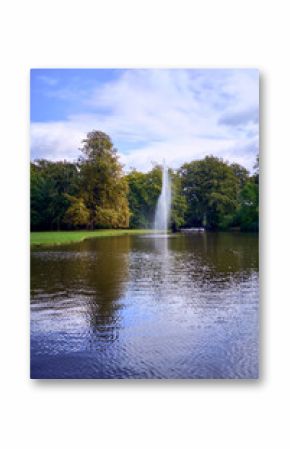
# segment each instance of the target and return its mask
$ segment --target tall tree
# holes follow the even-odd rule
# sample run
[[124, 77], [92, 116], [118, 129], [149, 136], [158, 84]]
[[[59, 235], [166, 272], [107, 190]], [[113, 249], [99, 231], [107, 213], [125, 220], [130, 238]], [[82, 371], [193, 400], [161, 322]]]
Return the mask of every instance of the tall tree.
[[79, 164], [81, 184], [81, 196], [89, 213], [89, 228], [100, 227], [126, 228], [129, 224], [129, 211], [127, 198], [128, 186], [117, 153], [109, 136], [101, 131], [93, 131], [87, 134], [87, 138], [83, 140], [82, 155], [79, 159]]

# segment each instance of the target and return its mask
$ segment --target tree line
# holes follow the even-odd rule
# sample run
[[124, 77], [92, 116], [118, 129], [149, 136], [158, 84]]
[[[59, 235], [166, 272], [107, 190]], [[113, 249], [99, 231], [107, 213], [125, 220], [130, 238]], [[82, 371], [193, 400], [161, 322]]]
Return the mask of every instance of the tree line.
[[[31, 162], [31, 230], [87, 229], [110, 228], [152, 228], [157, 200], [161, 192], [162, 180], [162, 167], [156, 164], [147, 174], [133, 169], [128, 174], [124, 173], [115, 148], [110, 137], [101, 131], [91, 131], [87, 136], [80, 151], [81, 155], [75, 163], [64, 161], [53, 162], [44, 159]], [[259, 223], [259, 179], [258, 158], [253, 176], [241, 165], [234, 163], [230, 164], [222, 159], [207, 155], [204, 159], [183, 164], [178, 170], [170, 170], [172, 194], [171, 228], [176, 231], [181, 227], [190, 227], [203, 226], [211, 230], [237, 228], [243, 231], [258, 231]]]

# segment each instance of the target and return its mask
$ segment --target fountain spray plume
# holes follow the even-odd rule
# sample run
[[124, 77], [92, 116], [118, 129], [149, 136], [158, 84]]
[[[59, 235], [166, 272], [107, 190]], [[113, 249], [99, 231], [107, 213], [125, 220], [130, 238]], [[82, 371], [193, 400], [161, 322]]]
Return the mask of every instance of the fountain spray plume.
[[167, 165], [163, 159], [162, 178], [162, 188], [160, 196], [159, 196], [155, 213], [155, 220], [154, 227], [156, 231], [166, 231], [168, 230], [171, 208], [171, 183]]

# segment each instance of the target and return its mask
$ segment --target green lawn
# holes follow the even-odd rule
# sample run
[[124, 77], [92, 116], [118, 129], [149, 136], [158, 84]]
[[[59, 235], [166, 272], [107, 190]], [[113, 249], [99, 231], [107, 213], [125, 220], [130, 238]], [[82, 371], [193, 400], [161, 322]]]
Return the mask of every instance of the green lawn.
[[119, 230], [109, 229], [107, 230], [83, 231], [51, 231], [35, 232], [31, 232], [31, 239], [30, 241], [32, 246], [39, 245], [53, 245], [69, 243], [74, 242], [78, 242], [88, 238], [107, 237], [113, 236], [128, 235], [143, 234], [155, 232], [153, 230], [145, 229], [137, 229], [127, 230], [121, 229]]

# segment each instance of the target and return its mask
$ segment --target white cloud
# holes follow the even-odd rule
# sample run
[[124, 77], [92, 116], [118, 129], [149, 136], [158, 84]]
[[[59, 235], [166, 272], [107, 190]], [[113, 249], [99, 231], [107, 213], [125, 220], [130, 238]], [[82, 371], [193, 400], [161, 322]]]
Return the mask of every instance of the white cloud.
[[118, 79], [99, 86], [86, 99], [88, 114], [75, 114], [60, 122], [32, 123], [31, 131], [32, 156], [43, 157], [51, 159], [74, 159], [79, 155], [78, 149], [86, 133], [93, 129], [99, 129], [109, 134], [119, 150], [121, 158], [127, 169], [133, 166], [142, 170], [150, 169], [152, 161], [160, 162], [164, 157], [169, 165], [177, 167], [182, 163], [211, 154], [244, 164], [249, 168], [253, 166], [258, 148], [258, 125], [257, 121], [258, 101], [258, 72], [250, 70], [128, 70], [123, 72]]
[[55, 78], [50, 76], [42, 75], [38, 75], [38, 79], [41, 81], [45, 84], [49, 86], [54, 86], [58, 84], [58, 80]]
[[43, 158], [51, 160], [75, 160], [78, 156], [78, 148], [80, 147], [81, 141], [84, 138], [86, 130], [80, 126], [80, 124], [76, 122], [67, 120], [69, 121], [63, 122], [31, 123], [31, 151], [33, 159], [39, 159]]

